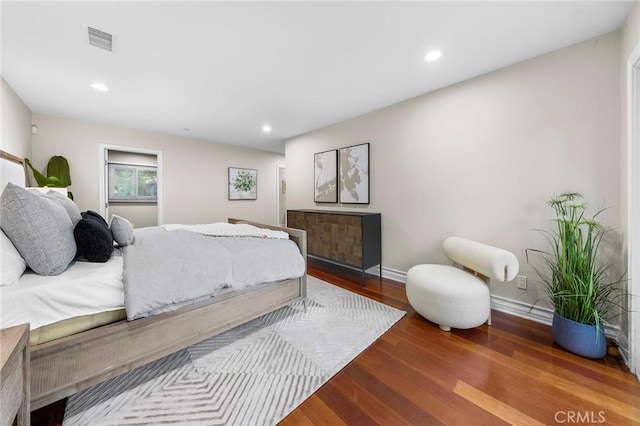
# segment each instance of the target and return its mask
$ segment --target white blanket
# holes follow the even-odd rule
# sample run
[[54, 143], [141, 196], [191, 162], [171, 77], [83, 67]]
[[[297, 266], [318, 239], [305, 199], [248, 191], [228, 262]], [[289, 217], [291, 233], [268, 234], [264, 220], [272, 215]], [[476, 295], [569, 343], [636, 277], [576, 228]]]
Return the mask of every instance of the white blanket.
[[177, 224], [167, 224], [162, 227], [167, 231], [183, 230], [209, 236], [226, 237], [251, 237], [260, 238], [283, 239], [288, 239], [289, 235], [285, 231], [280, 231], [260, 228], [247, 224], [232, 224], [224, 223], [215, 223], [191, 225]]
[[105, 311], [124, 309], [123, 278], [123, 258], [117, 249], [107, 263], [78, 262], [73, 262], [65, 272], [56, 276], [41, 276], [27, 269], [15, 286], [0, 287], [0, 326], [3, 328], [29, 322], [31, 330], [77, 316], [90, 315]]

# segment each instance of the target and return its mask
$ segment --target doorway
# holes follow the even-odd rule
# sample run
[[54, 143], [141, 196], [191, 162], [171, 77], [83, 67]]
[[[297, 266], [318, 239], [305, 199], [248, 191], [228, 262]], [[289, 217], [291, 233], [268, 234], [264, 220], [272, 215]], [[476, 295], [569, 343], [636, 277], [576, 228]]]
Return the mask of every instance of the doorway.
[[159, 225], [163, 223], [162, 170], [162, 151], [121, 146], [100, 144], [99, 149], [99, 175], [100, 213], [108, 222], [114, 214], [121, 216], [129, 220], [135, 228]]

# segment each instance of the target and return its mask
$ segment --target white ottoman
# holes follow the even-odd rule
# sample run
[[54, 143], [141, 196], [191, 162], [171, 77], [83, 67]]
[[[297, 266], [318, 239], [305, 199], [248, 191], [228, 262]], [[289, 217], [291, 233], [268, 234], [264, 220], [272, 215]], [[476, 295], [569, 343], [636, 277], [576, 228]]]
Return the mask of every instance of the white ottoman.
[[423, 264], [414, 266], [407, 272], [406, 291], [409, 302], [414, 309], [421, 315], [432, 322], [437, 323], [442, 330], [449, 331], [451, 327], [465, 329], [476, 327], [484, 323], [490, 316], [490, 292], [488, 286], [479, 279], [471, 274], [452, 266], [435, 264]]

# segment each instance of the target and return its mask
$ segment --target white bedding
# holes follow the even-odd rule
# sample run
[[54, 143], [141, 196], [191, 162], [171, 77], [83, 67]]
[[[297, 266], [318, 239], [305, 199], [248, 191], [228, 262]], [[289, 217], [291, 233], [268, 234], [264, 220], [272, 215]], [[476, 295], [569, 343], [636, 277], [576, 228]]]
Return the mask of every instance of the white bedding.
[[298, 247], [293, 241], [286, 239], [231, 237], [211, 237], [183, 230], [167, 231], [160, 226], [135, 229], [134, 243], [123, 248], [125, 305], [128, 319], [132, 320], [175, 310], [181, 307], [195, 303], [205, 297], [213, 297], [226, 287], [237, 291], [259, 284], [303, 277], [305, 270], [305, 262]]
[[219, 237], [252, 237], [270, 239], [289, 239], [289, 234], [283, 231], [260, 228], [249, 224], [241, 223], [234, 224], [230, 223], [221, 222], [217, 223], [199, 224], [194, 225], [176, 224], [166, 224], [161, 226], [167, 231], [172, 231], [181, 230], [188, 231], [208, 236]]
[[97, 263], [74, 261], [63, 274], [56, 276], [39, 276], [28, 269], [15, 286], [0, 287], [0, 324], [2, 328], [29, 322], [31, 330], [73, 317], [95, 314], [100, 312], [124, 309], [123, 270], [123, 258], [117, 249], [107, 263]]

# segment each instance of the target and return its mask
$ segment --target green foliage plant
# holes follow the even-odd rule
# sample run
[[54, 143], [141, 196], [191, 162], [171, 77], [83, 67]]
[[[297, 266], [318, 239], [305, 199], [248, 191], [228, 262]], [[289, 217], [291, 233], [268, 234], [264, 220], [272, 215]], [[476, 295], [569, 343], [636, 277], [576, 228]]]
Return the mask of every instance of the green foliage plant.
[[62, 156], [53, 156], [49, 161], [47, 165], [47, 177], [55, 177], [59, 179], [61, 183], [67, 187], [72, 185], [70, 174], [70, 168], [68, 162], [66, 158]]
[[[32, 171], [38, 186], [45, 187], [66, 188], [71, 185], [70, 171], [68, 163], [65, 157], [59, 156], [54, 156], [49, 161], [47, 165], [47, 174], [46, 176], [35, 168], [29, 159], [25, 157], [25, 163]], [[73, 194], [68, 190], [68, 197], [73, 200]]]
[[555, 210], [555, 230], [539, 230], [545, 237], [551, 248], [547, 251], [527, 248], [527, 262], [531, 251], [543, 259], [541, 268], [533, 267], [544, 283], [544, 288], [558, 315], [576, 322], [598, 327], [607, 322], [609, 311], [616, 306], [621, 307], [619, 300], [624, 296], [621, 291], [624, 275], [617, 280], [607, 281], [607, 274], [610, 264], [602, 264], [598, 258], [598, 253], [606, 231], [599, 218], [604, 209], [599, 210], [591, 217], [586, 216], [587, 205], [582, 201], [583, 196], [576, 192], [567, 192], [551, 199], [547, 204]]

